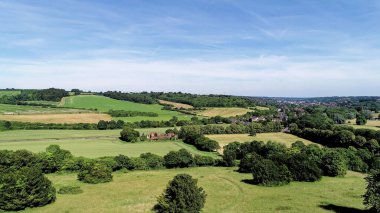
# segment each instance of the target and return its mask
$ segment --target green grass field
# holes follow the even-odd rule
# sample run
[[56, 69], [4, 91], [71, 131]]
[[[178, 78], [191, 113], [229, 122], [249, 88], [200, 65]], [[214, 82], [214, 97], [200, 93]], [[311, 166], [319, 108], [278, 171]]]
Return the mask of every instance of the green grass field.
[[[178, 150], [184, 148], [194, 154], [198, 154], [218, 158], [216, 153], [203, 152], [190, 145], [184, 143], [180, 140], [174, 141], [163, 141], [155, 142], [151, 141], [135, 143], [125, 143], [118, 139], [121, 130], [108, 130], [104, 131], [94, 130], [18, 130], [16, 131], [10, 131], [0, 132], [0, 149], [16, 150], [25, 149], [34, 152], [40, 152], [45, 150], [48, 145], [55, 144], [61, 146], [61, 148], [71, 151], [74, 156], [82, 156], [92, 158], [107, 156], [115, 156], [121, 154], [133, 157], [139, 156], [142, 153], [151, 152], [162, 156], [166, 154], [170, 151]], [[147, 133], [152, 131], [161, 132], [166, 131], [162, 128], [158, 129], [142, 129], [139, 131]]]
[[252, 110], [244, 108], [232, 107], [230, 108], [210, 108], [196, 112], [198, 115], [208, 117], [220, 116], [225, 117], [230, 117], [238, 115], [243, 115], [247, 113], [247, 112], [254, 111]]
[[13, 96], [17, 95], [21, 93], [21, 91], [14, 91], [0, 90], [0, 97], [5, 96]]
[[208, 138], [215, 140], [219, 143], [221, 147], [222, 147], [228, 144], [235, 141], [240, 142], [250, 142], [254, 140], [267, 142], [268, 141], [272, 141], [282, 143], [289, 147], [291, 146], [291, 144], [297, 141], [302, 141], [306, 144], [309, 144], [314, 143], [308, 140], [300, 138], [296, 136], [290, 134], [282, 133], [261, 133], [254, 136], [250, 136], [247, 134], [231, 134], [211, 135], [207, 135]]
[[61, 106], [88, 109], [96, 109], [102, 112], [107, 112], [112, 109], [115, 110], [140, 111], [141, 112], [153, 112], [159, 115], [158, 117], [147, 117], [143, 116], [133, 117], [115, 117], [114, 120], [123, 120], [129, 122], [139, 121], [144, 120], [154, 120], [158, 121], [165, 120], [170, 120], [173, 116], [177, 116], [180, 120], [189, 120], [192, 116], [187, 115], [179, 113], [174, 111], [162, 110], [162, 106], [158, 104], [143, 104], [126, 101], [117, 100], [102, 96], [90, 95], [82, 95], [78, 96], [65, 97], [61, 102]]
[[376, 130], [380, 130], [380, 120], [367, 120], [367, 123], [364, 125], [356, 125], [356, 119], [350, 119], [352, 120], [347, 120], [346, 125], [352, 126], [354, 128], [364, 128]]
[[0, 104], [0, 114], [7, 114], [11, 113], [16, 114], [57, 114], [70, 113], [87, 112], [91, 112], [88, 110], [73, 109], [65, 108], [53, 108], [37, 106], [16, 105], [2, 104]]
[[[69, 212], [73, 213], [84, 212], [129, 212], [133, 213], [150, 212], [155, 203], [157, 198], [165, 188], [169, 180], [179, 173], [187, 173], [198, 179], [198, 185], [204, 188], [207, 194], [206, 203], [203, 212], [212, 213], [258, 212], [262, 213], [281, 212], [333, 212], [325, 208], [334, 208], [339, 212], [353, 212], [363, 210], [362, 197], [365, 191], [365, 182], [362, 174], [350, 172], [343, 178], [324, 177], [321, 181], [312, 183], [302, 182], [293, 182], [288, 185], [279, 187], [264, 187], [246, 184], [243, 180], [252, 179], [251, 174], [241, 174], [233, 171], [237, 168], [209, 167], [203, 168], [171, 169], [151, 171], [136, 171], [125, 173], [114, 173], [114, 180], [109, 183], [92, 185], [83, 183], [76, 180], [76, 174], [52, 174], [48, 176], [58, 190], [62, 186], [74, 185], [82, 187], [84, 193], [76, 195], [58, 195], [55, 203], [42, 207], [24, 210], [20, 212], [37, 212], [41, 213], [48, 212]], [[346, 211], [341, 210], [347, 207]]]

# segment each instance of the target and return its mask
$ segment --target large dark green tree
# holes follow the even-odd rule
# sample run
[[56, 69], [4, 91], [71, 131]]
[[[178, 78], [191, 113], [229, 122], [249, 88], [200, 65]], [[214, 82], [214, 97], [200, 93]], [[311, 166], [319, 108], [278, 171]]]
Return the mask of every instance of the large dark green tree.
[[327, 152], [326, 152], [322, 159], [322, 162], [324, 175], [333, 177], [338, 176], [343, 176], [345, 175], [347, 171], [347, 167], [346, 162], [342, 155], [338, 152], [336, 151], [329, 151]]
[[56, 191], [51, 182], [43, 175], [41, 170], [37, 167], [23, 167], [19, 169], [6, 168], [8, 169], [1, 169], [0, 174], [0, 209], [7, 210], [20, 210], [24, 209], [28, 207], [34, 207], [43, 206], [48, 204], [54, 201], [56, 197]]
[[168, 213], [195, 213], [200, 212], [204, 205], [206, 201], [206, 194], [202, 187], [197, 187], [197, 179], [193, 179], [190, 175], [186, 174], [178, 174], [169, 183], [163, 194], [158, 198], [157, 203], [154, 208], [157, 212]]
[[380, 212], [380, 170], [374, 170], [365, 178], [367, 182], [367, 190], [364, 196], [364, 204], [371, 209], [377, 212]]

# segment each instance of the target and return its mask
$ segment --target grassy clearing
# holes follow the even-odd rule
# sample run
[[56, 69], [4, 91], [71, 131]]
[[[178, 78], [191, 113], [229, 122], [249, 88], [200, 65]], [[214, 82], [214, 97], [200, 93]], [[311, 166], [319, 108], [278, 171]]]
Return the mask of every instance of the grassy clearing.
[[252, 111], [252, 110], [244, 108], [238, 108], [234, 107], [232, 108], [209, 108], [205, 110], [199, 111], [196, 113], [199, 115], [208, 117], [219, 116], [225, 117], [229, 117], [233, 116], [246, 114], [248, 112]]
[[254, 109], [261, 110], [270, 110], [268, 109], [270, 108], [261, 106], [258, 106], [254, 107]]
[[73, 113], [85, 113], [90, 112], [92, 111], [86, 110], [77, 109], [59, 108], [55, 108], [36, 106], [16, 105], [4, 104], [0, 104], [0, 114], [23, 114], [21, 115], [30, 114], [59, 114], [64, 113], [62, 114]]
[[356, 119], [346, 120], [346, 125], [352, 126], [354, 128], [365, 128], [377, 130], [380, 130], [380, 120], [367, 120], [367, 123], [364, 125], [356, 125]]
[[26, 101], [26, 103], [33, 104], [38, 104], [50, 106], [57, 106], [61, 103], [60, 102], [48, 101]]
[[107, 114], [91, 113], [79, 113], [77, 114], [46, 114], [24, 115], [0, 115], [0, 120], [14, 121], [25, 122], [29, 122], [34, 123], [32, 122], [47, 123], [97, 123], [101, 120], [107, 120], [107, 121], [111, 120], [111, 116]]
[[130, 212], [135, 213], [150, 212], [156, 201], [156, 197], [160, 195], [168, 183], [176, 174], [187, 173], [198, 179], [198, 185], [204, 188], [207, 194], [207, 199], [203, 212], [212, 213], [259, 212], [265, 213], [276, 212], [332, 212], [322, 207], [328, 205], [358, 209], [364, 209], [362, 202], [362, 196], [365, 190], [365, 183], [362, 174], [350, 172], [343, 178], [336, 178], [324, 177], [321, 181], [313, 183], [299, 182], [293, 182], [288, 185], [280, 187], [262, 187], [247, 184], [241, 181], [252, 178], [251, 174], [241, 174], [233, 171], [237, 168], [205, 167], [207, 168], [196, 168], [146, 171], [136, 171], [125, 173], [114, 173], [114, 180], [109, 183], [93, 185], [80, 182], [76, 179], [76, 174], [52, 174], [47, 176], [58, 189], [63, 186], [80, 186], [84, 193], [76, 195], [58, 195], [55, 203], [42, 207], [27, 210], [21, 212], [70, 212], [74, 213], [81, 212]]
[[158, 114], [158, 117], [147, 117], [143, 116], [133, 117], [119, 117], [113, 119], [115, 120], [123, 120], [129, 122], [139, 121], [144, 120], [159, 120], [157, 121], [166, 120], [170, 120], [173, 116], [177, 116], [180, 120], [188, 120], [192, 117], [175, 111], [162, 110], [162, 106], [158, 104], [143, 104], [126, 101], [117, 100], [102, 96], [90, 95], [81, 95], [77, 96], [66, 97], [61, 101], [61, 105], [65, 107], [69, 107], [89, 109], [96, 109], [102, 112], [107, 112], [112, 109], [115, 110], [138, 111], [143, 112], [153, 112]]
[[240, 142], [249, 142], [254, 140], [267, 142], [268, 141], [272, 141], [282, 143], [289, 147], [291, 146], [291, 144], [297, 141], [302, 141], [306, 144], [309, 144], [314, 143], [308, 140], [300, 138], [296, 136], [290, 134], [282, 133], [261, 133], [254, 136], [250, 136], [247, 134], [231, 134], [211, 135], [207, 135], [208, 138], [215, 140], [219, 143], [221, 147], [222, 147], [230, 143], [235, 141]]
[[163, 100], [159, 100], [159, 103], [162, 104], [171, 105], [175, 108], [179, 109], [183, 108], [184, 109], [189, 109], [193, 108], [193, 106], [186, 104], [175, 102], [167, 101]]
[[0, 90], [0, 97], [5, 96], [13, 96], [21, 94], [21, 91], [14, 91]]
[[[178, 150], [184, 148], [194, 154], [204, 155], [218, 158], [217, 154], [199, 151], [191, 145], [186, 144], [179, 140], [177, 141], [144, 142], [136, 143], [126, 143], [119, 140], [120, 130], [107, 130], [103, 131], [97, 130], [19, 130], [15, 131], [10, 131], [0, 132], [0, 149], [18, 150], [25, 149], [34, 152], [39, 152], [44, 151], [46, 147], [52, 144], [56, 144], [61, 146], [64, 149], [70, 150], [75, 156], [82, 156], [92, 158], [107, 156], [115, 156], [121, 154], [127, 155], [133, 157], [138, 156], [142, 153], [151, 152], [162, 156], [166, 154], [170, 151]], [[149, 132], [153, 131], [160, 132], [166, 131], [162, 128], [157, 129], [140, 129], [141, 132]]]
[[15, 130], [13, 131], [8, 131], [0, 132], [0, 141], [3, 142], [7, 140], [12, 141], [35, 140], [55, 139], [75, 138], [98, 137], [111, 137], [118, 138], [121, 130]]

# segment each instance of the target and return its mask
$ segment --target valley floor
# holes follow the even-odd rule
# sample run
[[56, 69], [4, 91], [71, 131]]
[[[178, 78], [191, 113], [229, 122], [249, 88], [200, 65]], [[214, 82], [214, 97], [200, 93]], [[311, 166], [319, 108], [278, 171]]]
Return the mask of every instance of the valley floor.
[[48, 176], [58, 190], [62, 186], [72, 185], [79, 186], [83, 189], [84, 193], [76, 195], [58, 195], [55, 203], [44, 207], [29, 209], [21, 212], [69, 212], [73, 213], [80, 212], [132, 212], [150, 212], [156, 201], [157, 196], [161, 194], [169, 180], [179, 173], [187, 173], [198, 179], [198, 185], [204, 188], [207, 194], [206, 204], [203, 212], [211, 213], [263, 212], [331, 212], [330, 210], [345, 212], [365, 209], [362, 203], [362, 196], [365, 190], [365, 182], [361, 173], [350, 172], [343, 178], [336, 178], [324, 177], [321, 181], [313, 183], [299, 182], [293, 182], [286, 186], [274, 187], [264, 187], [247, 184], [243, 181], [252, 179], [251, 174], [241, 174], [233, 171], [237, 168], [211, 167], [202, 168], [170, 169], [151, 171], [136, 171], [124, 173], [118, 172], [114, 174], [114, 180], [109, 183], [92, 185], [83, 183], [76, 180], [76, 174], [52, 174]]

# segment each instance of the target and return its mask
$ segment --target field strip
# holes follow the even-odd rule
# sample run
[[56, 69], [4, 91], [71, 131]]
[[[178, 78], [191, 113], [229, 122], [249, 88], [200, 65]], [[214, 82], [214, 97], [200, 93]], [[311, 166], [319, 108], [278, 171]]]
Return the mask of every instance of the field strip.
[[100, 139], [118, 139], [118, 137], [112, 136], [90, 136], [86, 137], [73, 137], [57, 138], [53, 138], [29, 139], [20, 139], [4, 140], [0, 140], [0, 143], [11, 142], [17, 142], [36, 141], [40, 142], [49, 141], [56, 140], [54, 141], [65, 140], [83, 140]]

